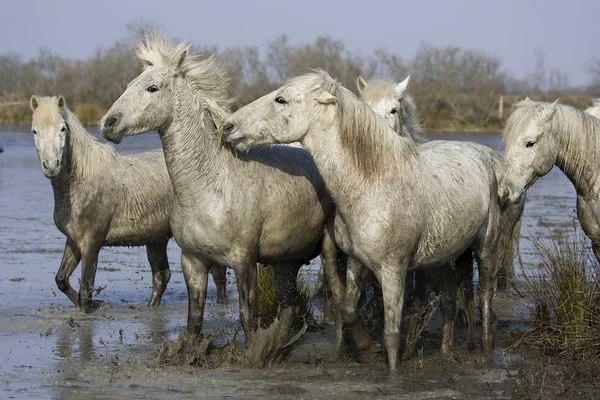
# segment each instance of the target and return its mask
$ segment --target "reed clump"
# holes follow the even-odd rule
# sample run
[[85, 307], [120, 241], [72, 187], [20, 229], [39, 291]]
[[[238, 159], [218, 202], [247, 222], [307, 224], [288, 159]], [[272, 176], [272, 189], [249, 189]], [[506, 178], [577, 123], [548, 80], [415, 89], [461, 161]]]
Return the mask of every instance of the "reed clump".
[[518, 338], [515, 345], [536, 348], [550, 354], [561, 354], [576, 359], [591, 360], [600, 358], [600, 281], [598, 263], [590, 250], [587, 238], [574, 223], [574, 228], [544, 239], [534, 235], [530, 239], [539, 259], [539, 270], [535, 272], [523, 272], [526, 290], [530, 297], [531, 317], [532, 329]]

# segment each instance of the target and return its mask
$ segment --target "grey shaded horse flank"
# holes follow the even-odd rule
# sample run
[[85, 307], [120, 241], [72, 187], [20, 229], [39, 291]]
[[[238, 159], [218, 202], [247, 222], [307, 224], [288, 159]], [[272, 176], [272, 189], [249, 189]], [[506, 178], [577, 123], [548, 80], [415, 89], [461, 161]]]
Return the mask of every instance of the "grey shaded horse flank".
[[277, 297], [281, 304], [292, 305], [296, 300], [296, 274], [302, 264], [317, 254], [324, 239], [325, 223], [332, 213], [333, 205], [311, 156], [304, 149], [287, 146], [276, 146], [238, 155], [220, 140], [219, 131], [225, 117], [229, 115], [226, 87], [227, 81], [224, 66], [214, 57], [201, 61], [190, 53], [190, 45], [168, 43], [163, 36], [148, 36], [139, 41], [137, 54], [147, 67], [128, 87], [103, 118], [102, 133], [105, 138], [118, 143], [125, 136], [158, 130], [176, 199], [170, 219], [174, 237], [182, 251], [182, 266], [189, 296], [187, 329], [192, 333], [201, 332], [206, 298], [207, 272], [213, 264], [234, 269], [239, 292], [240, 318], [248, 342], [257, 328], [257, 262], [272, 263]]
[[[397, 368], [405, 275], [410, 266], [429, 267], [447, 264], [471, 247], [478, 259], [480, 277], [479, 294], [482, 313], [482, 343], [485, 350], [491, 351], [493, 343], [491, 300], [499, 252], [497, 244], [502, 228], [502, 212], [497, 201], [497, 177], [490, 165], [498, 161], [497, 152], [473, 143], [458, 148], [452, 142], [427, 150], [396, 134], [367, 106], [322, 71], [292, 79], [280, 88], [231, 114], [224, 126], [223, 139], [241, 150], [276, 142], [285, 143], [299, 141], [312, 155], [336, 204], [335, 239], [341, 250], [371, 270], [381, 283], [384, 296], [385, 320], [385, 341], [390, 369]], [[352, 307], [356, 296], [349, 296], [347, 287], [346, 298], [336, 296], [336, 305], [343, 304], [344, 320], [352, 331], [358, 323]]]

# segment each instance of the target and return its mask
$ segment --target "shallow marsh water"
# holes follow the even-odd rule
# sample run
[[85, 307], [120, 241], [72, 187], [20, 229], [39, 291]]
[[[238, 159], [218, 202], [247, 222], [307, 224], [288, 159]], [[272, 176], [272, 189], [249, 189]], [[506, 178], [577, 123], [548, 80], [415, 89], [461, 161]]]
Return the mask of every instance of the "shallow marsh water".
[[[151, 277], [144, 248], [105, 248], [100, 253], [96, 286], [104, 289], [93, 297], [106, 303], [89, 315], [82, 315], [55, 286], [54, 277], [62, 255], [64, 237], [55, 227], [52, 220], [53, 198], [50, 183], [42, 174], [31, 136], [21, 128], [1, 127], [0, 145], [5, 150], [0, 156], [0, 398], [69, 398], [86, 399], [123, 398], [254, 398], [266, 395], [272, 398], [326, 398], [334, 395], [349, 398], [391, 396], [395, 398], [489, 398], [510, 396], [511, 370], [502, 351], [497, 350], [493, 363], [482, 363], [479, 355], [458, 350], [455, 361], [438, 356], [439, 329], [432, 327], [429, 339], [425, 340], [423, 354], [403, 363], [399, 374], [390, 376], [383, 362], [366, 365], [351, 362], [329, 362], [328, 356], [333, 335], [331, 328], [309, 335], [285, 364], [264, 370], [242, 370], [231, 368], [207, 370], [191, 367], [165, 367], [155, 363], [155, 349], [166, 339], [175, 339], [185, 328], [187, 313], [187, 294], [179, 261], [180, 251], [172, 240], [169, 245], [169, 259], [173, 274], [161, 306], [155, 309], [145, 307], [151, 293]], [[522, 233], [548, 235], [572, 225], [575, 203], [574, 191], [569, 181], [556, 168], [529, 191]], [[222, 329], [233, 332], [237, 327], [237, 298], [233, 276], [229, 273], [228, 294], [230, 299], [228, 307], [216, 305], [216, 294], [211, 281], [204, 330]], [[499, 329], [505, 330], [523, 320], [527, 312], [517, 299], [501, 296], [495, 304], [500, 318]], [[122, 153], [133, 153], [161, 146], [157, 135], [127, 138], [117, 149]], [[491, 134], [444, 134], [436, 137], [461, 140], [473, 140], [496, 148], [500, 146], [499, 136]], [[521, 248], [525, 268], [536, 268], [532, 248], [526, 240], [522, 240]], [[314, 279], [319, 265], [315, 262], [302, 270], [309, 279]], [[70, 279], [77, 288], [79, 267]]]

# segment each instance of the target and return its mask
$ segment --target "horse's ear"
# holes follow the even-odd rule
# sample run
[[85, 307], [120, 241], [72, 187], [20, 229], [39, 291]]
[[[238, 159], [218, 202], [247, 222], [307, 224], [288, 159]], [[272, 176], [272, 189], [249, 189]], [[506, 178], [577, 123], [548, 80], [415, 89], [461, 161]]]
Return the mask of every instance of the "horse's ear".
[[331, 94], [327, 92], [321, 92], [316, 98], [315, 96], [315, 101], [316, 101], [320, 104], [333, 104], [337, 103], [338, 99], [334, 96]]
[[59, 109], [61, 112], [65, 109], [66, 103], [66, 102], [63, 96], [61, 95], [59, 96], [58, 97], [58, 105]]
[[187, 51], [183, 51], [178, 60], [177, 64], [177, 68], [180, 69], [184, 62], [187, 55]]
[[38, 108], [39, 104], [39, 102], [38, 98], [34, 95], [32, 95], [32, 97], [30, 99], [30, 107], [32, 111], [34, 111]]
[[543, 112], [542, 116], [544, 121], [550, 121], [556, 111], [559, 100], [558, 98], [556, 101], [550, 104], [545, 108], [544, 108], [542, 112]]
[[410, 74], [407, 78], [395, 86], [394, 90], [395, 92], [398, 96], [402, 96], [403, 94], [406, 90], [410, 79]]
[[527, 96], [525, 99], [525, 101], [531, 101], [531, 99]]
[[362, 94], [363, 91], [367, 84], [363, 77], [361, 76], [360, 75], [357, 79], [357, 88], [359, 93]]

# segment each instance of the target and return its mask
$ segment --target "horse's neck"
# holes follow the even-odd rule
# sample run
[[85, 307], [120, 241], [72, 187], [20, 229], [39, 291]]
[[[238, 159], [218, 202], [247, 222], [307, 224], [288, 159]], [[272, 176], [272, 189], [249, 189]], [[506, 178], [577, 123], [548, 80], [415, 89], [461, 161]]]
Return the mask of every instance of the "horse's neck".
[[201, 108], [191, 96], [183, 96], [176, 102], [174, 118], [169, 127], [159, 132], [162, 140], [165, 159], [175, 195], [178, 204], [191, 204], [199, 199], [197, 194], [216, 180], [221, 174], [225, 174], [229, 165], [225, 159], [233, 157], [221, 144], [215, 133], [215, 127], [207, 111], [202, 110]]
[[556, 164], [570, 180], [576, 189], [578, 195], [588, 196], [596, 183], [598, 179], [599, 162], [598, 157], [600, 153], [600, 143], [597, 136], [600, 132], [587, 132], [583, 129], [570, 125], [571, 129], [559, 132], [554, 132], [558, 138], [558, 151]]
[[[390, 180], [394, 180], [394, 186], [401, 187], [404, 174], [399, 173], [399, 166], [392, 163], [386, 165], [377, 177], [367, 177], [347, 154], [347, 150], [341, 146], [340, 133], [337, 126], [330, 126], [327, 131], [321, 131], [309, 133], [302, 139], [302, 144], [312, 156], [332, 198], [342, 213], [346, 210], [355, 209], [360, 206], [362, 199], [367, 198], [375, 191], [380, 190], [388, 184]], [[409, 139], [399, 138], [399, 140], [411, 140]], [[400, 149], [389, 149], [393, 151]]]

